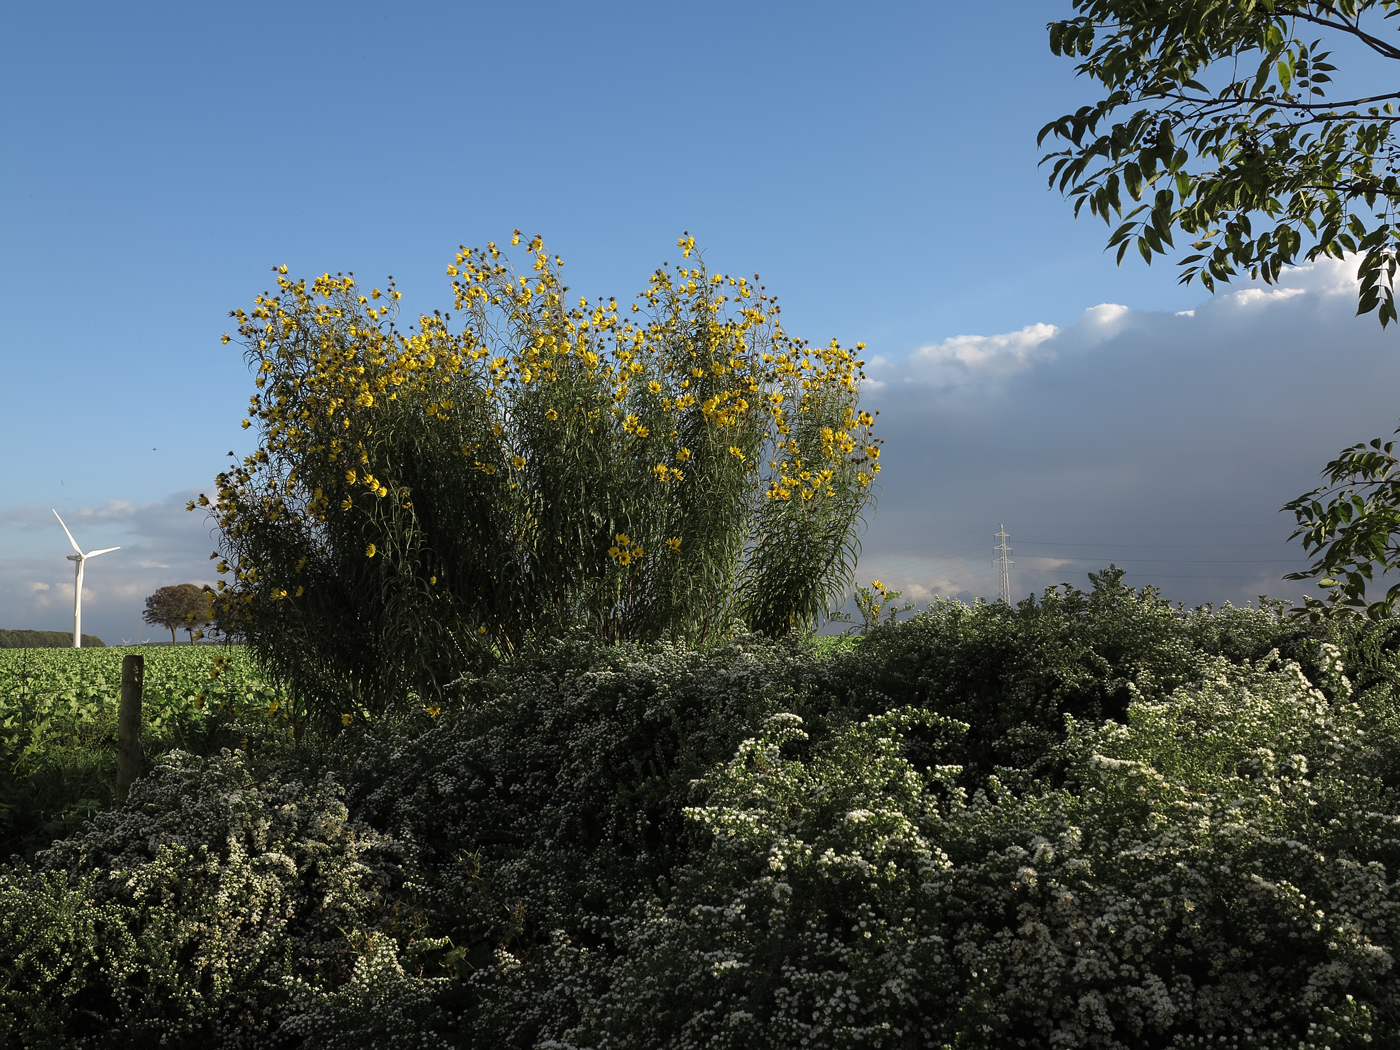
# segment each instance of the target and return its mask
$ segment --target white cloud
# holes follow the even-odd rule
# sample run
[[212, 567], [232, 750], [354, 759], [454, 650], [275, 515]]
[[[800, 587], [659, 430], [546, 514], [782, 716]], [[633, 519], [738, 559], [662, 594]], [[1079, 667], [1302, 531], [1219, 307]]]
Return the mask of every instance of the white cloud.
[[1035, 323], [1012, 332], [989, 335], [959, 335], [917, 349], [902, 362], [892, 362], [883, 357], [871, 358], [869, 371], [875, 381], [869, 388], [877, 391], [891, 383], [929, 388], [956, 398], [1005, 392], [1012, 377], [1050, 364], [1066, 353], [1080, 353], [1116, 336], [1130, 320], [1133, 312], [1126, 306], [1108, 303], [1090, 307], [1066, 330], [1047, 323]]
[[116, 499], [109, 499], [99, 508], [80, 507], [78, 516], [95, 518], [101, 520], [117, 520], [129, 518], [139, 511], [138, 505], [128, 501]]
[[1005, 374], [1025, 369], [1035, 358], [1037, 349], [1058, 330], [1054, 325], [1038, 323], [1015, 332], [989, 336], [955, 336], [938, 344], [921, 348], [910, 356], [911, 367], [925, 369], [946, 368], [965, 373]]
[[1264, 288], [1254, 287], [1231, 293], [1226, 298], [1232, 299], [1241, 306], [1255, 305], [1290, 298], [1297, 295], [1307, 294], [1304, 288]]
[[[1039, 323], [1014, 332], [989, 336], [964, 335], [951, 337], [939, 343], [922, 347], [911, 354], [900, 370], [904, 381], [924, 384], [948, 390], [964, 390], [975, 387], [984, 387], [997, 380], [1029, 368], [1038, 361], [1053, 359], [1053, 353], [1046, 354], [1040, 348], [1058, 331], [1054, 325]], [[882, 373], [892, 367], [882, 357], [869, 362]]]

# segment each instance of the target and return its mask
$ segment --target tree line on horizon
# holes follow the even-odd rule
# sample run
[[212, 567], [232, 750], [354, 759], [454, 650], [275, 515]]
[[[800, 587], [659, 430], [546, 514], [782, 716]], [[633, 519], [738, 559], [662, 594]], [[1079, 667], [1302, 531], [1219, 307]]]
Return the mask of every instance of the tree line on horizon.
[[[164, 627], [172, 632], [171, 644], [178, 644], [177, 631], [184, 630], [191, 644], [203, 637], [203, 632], [214, 620], [212, 592], [193, 583], [160, 587], [146, 599], [142, 619], [148, 625]], [[0, 630], [0, 648], [59, 648], [72, 646], [72, 631], [18, 630]], [[82, 634], [82, 646], [86, 648], [107, 647], [96, 635]]]
[[[15, 648], [47, 648], [72, 646], [72, 632], [17, 629], [16, 630], [0, 629], [0, 649]], [[102, 648], [106, 644], [96, 635], [82, 634], [83, 647]]]

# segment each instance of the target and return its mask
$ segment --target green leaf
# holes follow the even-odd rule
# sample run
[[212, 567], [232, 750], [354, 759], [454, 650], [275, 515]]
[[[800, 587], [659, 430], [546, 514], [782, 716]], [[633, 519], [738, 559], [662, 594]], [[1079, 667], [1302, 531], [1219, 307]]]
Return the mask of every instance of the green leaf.
[[1141, 171], [1136, 162], [1128, 162], [1124, 168], [1124, 183], [1131, 197], [1136, 201], [1141, 200], [1142, 178]]

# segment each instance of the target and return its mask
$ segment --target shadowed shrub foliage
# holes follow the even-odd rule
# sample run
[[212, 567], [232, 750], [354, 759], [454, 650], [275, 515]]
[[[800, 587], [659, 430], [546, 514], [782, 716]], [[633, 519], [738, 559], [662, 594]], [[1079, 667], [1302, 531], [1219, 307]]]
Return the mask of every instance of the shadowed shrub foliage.
[[1316, 661], [1316, 630], [1285, 619], [1283, 603], [1265, 602], [1260, 609], [1185, 610], [1161, 598], [1154, 587], [1136, 591], [1122, 584], [1124, 570], [1112, 566], [1090, 575], [1090, 591], [1063, 584], [1011, 607], [1003, 604], [970, 606], [940, 599], [912, 621], [872, 631], [840, 665], [831, 688], [845, 709], [873, 715], [898, 702], [925, 707], [968, 723], [957, 761], [980, 778], [1000, 768], [1039, 774], [1047, 770], [1053, 743], [1063, 735], [1066, 715], [1087, 722], [1126, 719], [1133, 684], [1144, 694], [1159, 697], [1197, 675], [1201, 655], [1223, 655], [1236, 662], [1263, 658], [1273, 649], [1311, 669]]
[[1400, 731], [1393, 624], [1301, 625], [1274, 608], [1183, 611], [1105, 571], [1087, 593], [1064, 587], [1016, 607], [946, 605], [839, 645], [748, 636], [708, 649], [579, 638], [548, 644], [462, 684], [451, 705], [388, 722], [357, 720], [333, 738], [309, 733], [273, 774], [255, 774], [239, 755], [172, 757], [129, 803], [0, 880], [0, 1019], [27, 1045], [133, 1047], [165, 1033], [168, 1045], [586, 1048], [821, 1047], [1400, 1047], [1400, 987], [1393, 970], [1400, 934]]
[[[259, 430], [260, 449], [222, 477], [213, 506], [232, 588], [222, 585], [220, 627], [240, 635], [324, 724], [404, 705], [410, 694], [437, 704], [447, 684], [583, 624], [599, 639], [703, 643], [745, 628], [776, 637], [811, 626], [850, 582], [858, 524], [880, 464], [872, 417], [857, 409], [861, 360], [838, 344], [813, 347], [782, 330], [776, 301], [758, 285], [708, 272], [702, 261], [656, 271], [628, 313], [611, 300], [570, 302], [554, 259], [537, 238], [527, 245], [529, 269], [514, 273], [497, 248], [461, 251], [450, 268], [456, 316], [435, 311], [404, 331], [395, 326], [399, 291], [362, 290], [351, 276], [323, 276], [309, 283], [277, 275], [278, 289], [234, 314], [258, 388], [245, 423]], [[688, 260], [693, 238], [678, 245]]]
[[85, 831], [39, 854], [34, 867], [12, 866], [0, 882], [0, 935], [7, 944], [0, 977], [0, 1028], [27, 1047], [197, 1045], [210, 1037], [235, 1046], [275, 1045], [305, 983], [341, 985], [352, 975], [356, 955], [342, 930], [371, 928], [401, 889], [411, 849], [350, 818], [334, 780], [253, 782], [241, 757], [228, 754], [200, 760], [177, 752], [168, 756], [154, 776], [136, 783], [125, 807], [98, 816]]

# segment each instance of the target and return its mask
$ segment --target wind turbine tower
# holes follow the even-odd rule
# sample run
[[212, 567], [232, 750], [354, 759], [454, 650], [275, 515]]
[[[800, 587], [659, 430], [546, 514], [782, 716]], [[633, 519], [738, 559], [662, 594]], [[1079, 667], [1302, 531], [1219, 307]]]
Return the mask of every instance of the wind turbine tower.
[[121, 549], [120, 547], [107, 548], [83, 553], [55, 509], [54, 512], [69, 539], [76, 554], [67, 556], [67, 560], [75, 562], [75, 594], [73, 648], [81, 648], [81, 598], [85, 561], [96, 556]]

